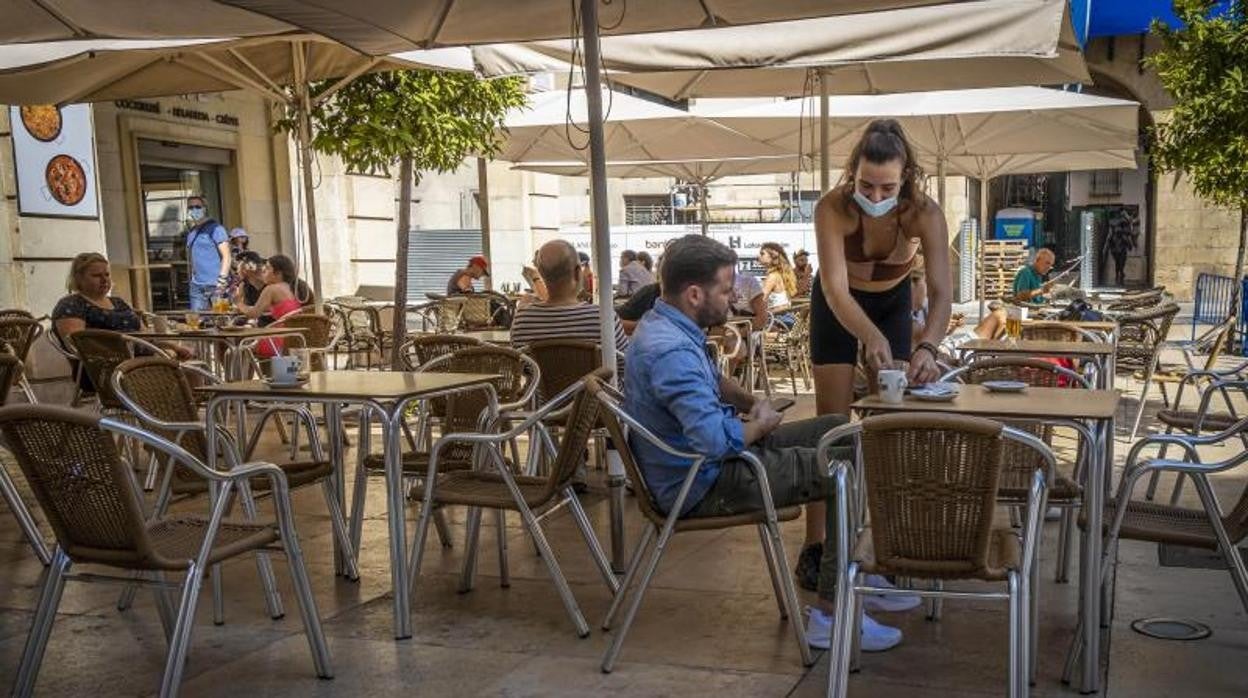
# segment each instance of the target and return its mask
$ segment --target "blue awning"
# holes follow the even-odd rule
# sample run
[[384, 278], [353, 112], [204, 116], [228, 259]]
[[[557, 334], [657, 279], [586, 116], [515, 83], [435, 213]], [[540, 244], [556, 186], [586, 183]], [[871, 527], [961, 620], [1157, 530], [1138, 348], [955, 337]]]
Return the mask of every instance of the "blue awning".
[[[1106, 36], [1137, 34], [1147, 32], [1153, 19], [1158, 18], [1173, 26], [1181, 24], [1174, 15], [1171, 0], [1071, 0], [1072, 18], [1076, 35], [1085, 43], [1089, 39]], [[1232, 5], [1232, 0], [1220, 0], [1214, 13], [1224, 12]]]

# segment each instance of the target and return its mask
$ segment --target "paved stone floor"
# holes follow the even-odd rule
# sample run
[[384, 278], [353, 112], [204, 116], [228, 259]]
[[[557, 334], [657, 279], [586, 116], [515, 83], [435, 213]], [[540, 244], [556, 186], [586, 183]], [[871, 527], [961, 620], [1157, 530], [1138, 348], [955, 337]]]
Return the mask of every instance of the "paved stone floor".
[[[754, 530], [680, 534], [667, 552], [614, 673], [604, 676], [597, 666], [611, 636], [596, 628], [610, 600], [567, 513], [554, 514], [546, 524], [552, 544], [594, 632], [579, 640], [516, 518], [507, 523], [512, 585], [499, 588], [492, 526], [485, 525], [477, 589], [467, 594], [456, 593], [463, 529], [462, 511], [450, 514], [455, 547], [441, 550], [432, 535], [414, 604], [415, 637], [398, 643], [392, 639], [384, 504], [379, 480], [369, 490], [359, 583], [334, 578], [330, 558], [331, 537], [319, 490], [297, 492], [298, 526], [334, 661], [335, 679], [317, 680], [290, 591], [283, 592], [288, 616], [275, 622], [265, 615], [254, 564], [244, 559], [225, 565], [227, 624], [217, 627], [210, 622], [208, 596], [202, 600], [183, 695], [380, 695], [405, 690], [427, 695], [823, 696], [826, 686], [826, 654], [810, 669], [802, 668], [790, 627], [779, 619]], [[1226, 571], [1159, 568], [1155, 545], [1123, 544], [1113, 624], [1107, 631], [1103, 668], [1108, 696], [1248, 696], [1248, 623]], [[937, 698], [1003, 694], [1006, 674], [1007, 615], [1004, 604], [947, 602], [941, 622], [926, 621], [920, 612], [878, 616], [904, 630], [906, 642], [892, 652], [864, 656], [862, 670], [851, 678], [851, 695]], [[151, 600], [142, 594], [131, 611], [117, 612], [113, 586], [69, 584], [38, 681], [38, 695], [151, 695], [157, 688], [165, 646]], [[0, 514], [0, 683], [14, 676], [36, 599], [40, 569], [6, 511]], [[1052, 583], [1056, 523], [1048, 523], [1043, 550], [1038, 696], [1075, 695], [1060, 683], [1061, 663], [1075, 626], [1076, 587]], [[1130, 630], [1132, 619], [1159, 615], [1194, 618], [1213, 627], [1213, 637], [1192, 643], [1153, 641]], [[606, 541], [608, 508], [597, 472], [593, 491], [583, 498], [600, 535]], [[1233, 501], [1245, 484], [1243, 471], [1216, 478], [1223, 501]], [[785, 542], [791, 567], [802, 539], [801, 521], [785, 525]], [[628, 541], [635, 541], [641, 523], [629, 500]], [[813, 413], [812, 400], [804, 395], [790, 419]], [[276, 567], [283, 588], [289, 588], [280, 558]], [[1231, 454], [1230, 447], [1205, 454], [1213, 459]], [[1123, 419], [1135, 402], [1125, 400]]]

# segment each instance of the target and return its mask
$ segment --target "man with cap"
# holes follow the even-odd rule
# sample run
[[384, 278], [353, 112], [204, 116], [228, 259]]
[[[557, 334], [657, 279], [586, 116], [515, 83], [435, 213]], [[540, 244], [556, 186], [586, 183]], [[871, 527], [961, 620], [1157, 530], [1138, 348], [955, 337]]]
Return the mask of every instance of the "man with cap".
[[466, 267], [454, 272], [447, 283], [447, 295], [465, 294], [474, 292], [473, 282], [483, 276], [489, 276], [488, 261], [481, 255], [475, 255], [469, 259]]

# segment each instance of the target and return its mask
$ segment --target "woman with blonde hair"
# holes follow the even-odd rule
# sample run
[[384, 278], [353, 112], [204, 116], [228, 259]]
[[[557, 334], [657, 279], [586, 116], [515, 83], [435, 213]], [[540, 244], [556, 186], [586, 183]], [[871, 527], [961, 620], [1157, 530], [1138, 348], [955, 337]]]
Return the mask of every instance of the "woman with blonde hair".
[[140, 316], [121, 297], [111, 295], [112, 287], [110, 263], [102, 254], [95, 252], [86, 252], [77, 255], [71, 263], [66, 285], [69, 294], [61, 298], [54, 307], [51, 316], [56, 334], [63, 340], [82, 329], [102, 329], [120, 332], [135, 332], [141, 328]]
[[763, 283], [763, 292], [767, 302], [767, 308], [772, 314], [775, 321], [781, 324], [787, 329], [792, 328], [795, 318], [791, 311], [791, 299], [798, 293], [796, 275], [786, 253], [780, 244], [773, 242], [766, 242], [761, 245], [757, 261], [766, 269], [766, 276]]

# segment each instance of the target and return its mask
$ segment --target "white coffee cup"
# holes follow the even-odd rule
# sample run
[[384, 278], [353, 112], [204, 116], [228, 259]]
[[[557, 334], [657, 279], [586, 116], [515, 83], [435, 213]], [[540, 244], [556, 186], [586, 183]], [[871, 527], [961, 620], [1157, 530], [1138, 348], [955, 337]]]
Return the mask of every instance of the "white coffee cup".
[[889, 369], [879, 371], [878, 380], [879, 396], [884, 402], [896, 404], [902, 402], [905, 389], [908, 383], [905, 371]]
[[293, 384], [298, 382], [300, 371], [302, 366], [299, 358], [295, 356], [288, 356], [281, 355], [271, 358], [271, 381], [276, 384]]

